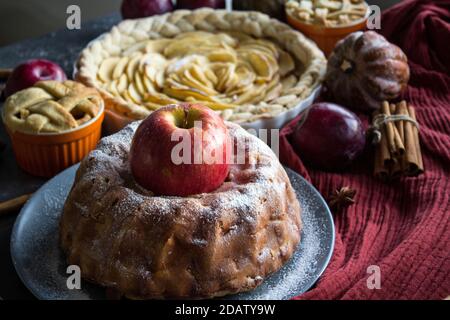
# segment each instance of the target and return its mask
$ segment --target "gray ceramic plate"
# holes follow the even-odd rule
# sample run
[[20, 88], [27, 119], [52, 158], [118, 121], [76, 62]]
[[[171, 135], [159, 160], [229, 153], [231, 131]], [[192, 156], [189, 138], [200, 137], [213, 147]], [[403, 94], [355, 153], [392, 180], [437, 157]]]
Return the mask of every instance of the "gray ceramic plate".
[[[64, 202], [72, 185], [78, 164], [64, 171], [49, 181], [38, 190], [24, 206], [14, 225], [11, 241], [11, 254], [14, 265], [21, 279], [31, 292], [39, 299], [105, 299], [104, 289], [90, 283], [82, 282], [80, 290], [67, 288], [67, 278], [65, 258], [58, 245], [58, 224]], [[291, 170], [287, 169], [288, 174], [303, 209], [302, 218], [304, 224], [301, 243], [290, 261], [280, 270], [266, 279], [261, 286], [250, 292], [225, 297], [229, 299], [246, 299], [250, 300], [265, 299], [288, 299], [306, 291], [315, 283], [326, 267], [332, 255], [334, 244], [334, 226], [331, 214], [325, 202], [316, 189], [299, 175]]]

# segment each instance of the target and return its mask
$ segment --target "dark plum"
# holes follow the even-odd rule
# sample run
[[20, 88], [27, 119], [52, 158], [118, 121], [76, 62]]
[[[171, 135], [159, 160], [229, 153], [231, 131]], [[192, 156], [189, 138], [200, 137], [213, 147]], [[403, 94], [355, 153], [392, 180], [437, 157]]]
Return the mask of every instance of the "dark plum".
[[357, 115], [341, 106], [335, 104], [324, 102], [313, 104], [306, 116], [300, 120], [292, 136], [292, 144], [302, 160], [317, 168], [331, 171], [342, 169], [348, 166], [361, 154], [364, 149], [365, 143], [365, 130], [360, 120]]

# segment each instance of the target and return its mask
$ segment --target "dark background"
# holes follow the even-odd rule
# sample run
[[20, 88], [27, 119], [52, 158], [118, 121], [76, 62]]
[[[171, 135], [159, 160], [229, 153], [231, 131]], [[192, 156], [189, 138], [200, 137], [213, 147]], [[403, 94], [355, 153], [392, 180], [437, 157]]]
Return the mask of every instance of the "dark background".
[[[67, 15], [66, 10], [69, 5], [75, 4], [80, 6], [82, 22], [107, 14], [118, 11], [120, 7], [121, 0], [0, 0], [0, 47], [16, 41], [45, 34], [52, 31], [65, 27]], [[396, 3], [401, 2], [398, 0], [366, 0], [370, 4], [379, 5], [382, 10]], [[240, 0], [233, 0], [236, 2]]]

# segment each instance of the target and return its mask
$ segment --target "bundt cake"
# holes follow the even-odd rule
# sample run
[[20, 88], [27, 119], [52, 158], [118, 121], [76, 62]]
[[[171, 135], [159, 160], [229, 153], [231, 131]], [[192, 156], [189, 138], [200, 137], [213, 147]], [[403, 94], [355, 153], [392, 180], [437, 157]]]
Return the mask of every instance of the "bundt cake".
[[171, 298], [210, 298], [250, 290], [259, 285], [267, 276], [276, 271], [291, 257], [300, 240], [301, 223], [299, 203], [285, 171], [271, 149], [260, 140], [237, 125], [225, 122], [235, 147], [245, 145], [245, 161], [231, 165], [228, 177], [216, 191], [186, 197], [156, 196], [136, 184], [130, 171], [128, 157], [131, 141], [139, 122], [134, 122], [118, 133], [102, 139], [97, 148], [82, 161], [64, 208], [60, 224], [61, 245], [67, 256], [68, 263], [80, 266], [82, 278], [117, 291], [123, 296], [134, 299]]

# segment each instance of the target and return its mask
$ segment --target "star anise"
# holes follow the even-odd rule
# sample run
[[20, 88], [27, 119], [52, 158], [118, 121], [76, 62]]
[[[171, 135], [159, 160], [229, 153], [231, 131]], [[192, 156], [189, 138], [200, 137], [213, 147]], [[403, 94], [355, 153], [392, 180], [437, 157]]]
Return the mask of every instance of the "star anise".
[[355, 202], [354, 198], [356, 194], [356, 190], [349, 188], [351, 187], [345, 186], [335, 190], [332, 194], [329, 199], [329, 205], [333, 212], [339, 212], [351, 205], [355, 203]]

